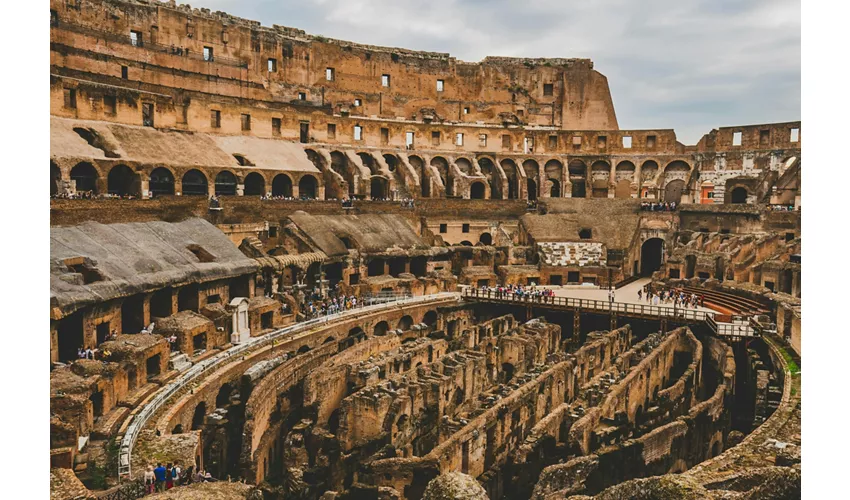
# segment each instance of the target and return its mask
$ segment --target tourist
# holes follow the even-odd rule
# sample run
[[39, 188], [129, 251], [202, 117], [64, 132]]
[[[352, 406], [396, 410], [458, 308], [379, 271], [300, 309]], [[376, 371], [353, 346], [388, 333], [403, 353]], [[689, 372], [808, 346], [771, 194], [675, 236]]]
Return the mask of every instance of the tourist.
[[161, 463], [157, 463], [157, 467], [153, 470], [155, 477], [155, 487], [157, 492], [161, 492], [165, 490], [166, 469]]
[[637, 293], [638, 299], [639, 301], [642, 300], [642, 291], [640, 288]]
[[173, 486], [173, 471], [172, 464], [168, 463], [166, 467], [165, 478], [165, 489], [170, 490]]
[[78, 358], [81, 359], [85, 359], [86, 357], [86, 351], [81, 345], [78, 349]]
[[175, 463], [172, 469], [172, 476], [173, 482], [175, 486], [180, 486], [181, 469], [177, 463], [175, 461]]
[[192, 483], [194, 479], [194, 466], [190, 465], [184, 472], [180, 482], [180, 484], [185, 485], [193, 484]]
[[149, 466], [148, 467], [144, 474], [144, 478], [145, 492], [147, 494], [151, 494], [155, 492], [155, 478], [154, 471], [153, 467]]
[[204, 472], [203, 470], [199, 468], [193, 478], [193, 482], [200, 483], [204, 482]]

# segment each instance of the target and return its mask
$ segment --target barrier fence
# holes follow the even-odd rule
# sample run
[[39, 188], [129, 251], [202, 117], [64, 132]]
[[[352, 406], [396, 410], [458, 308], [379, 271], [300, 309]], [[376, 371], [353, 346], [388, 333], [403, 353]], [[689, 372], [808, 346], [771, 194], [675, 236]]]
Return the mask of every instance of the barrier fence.
[[540, 306], [559, 307], [577, 310], [640, 317], [647, 317], [694, 323], [704, 323], [717, 335], [734, 338], [755, 337], [760, 335], [758, 326], [749, 316], [728, 316], [712, 312], [674, 307], [647, 305], [553, 296], [518, 295], [511, 292], [503, 292], [487, 289], [468, 288], [462, 292], [462, 298], [527, 306]]

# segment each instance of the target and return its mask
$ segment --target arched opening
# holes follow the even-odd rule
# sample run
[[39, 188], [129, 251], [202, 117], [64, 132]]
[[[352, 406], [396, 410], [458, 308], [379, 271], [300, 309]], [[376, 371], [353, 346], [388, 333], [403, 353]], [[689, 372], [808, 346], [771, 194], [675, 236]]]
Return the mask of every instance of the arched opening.
[[473, 245], [470, 241], [466, 240], [464, 240], [460, 242], [460, 245], [465, 246], [473, 246]]
[[56, 164], [51, 161], [50, 166], [50, 193], [52, 197], [58, 194], [59, 187], [59, 183], [61, 179], [61, 170]]
[[430, 165], [436, 169], [443, 184], [446, 190], [446, 195], [452, 195], [452, 189], [450, 184], [448, 181], [448, 162], [443, 158], [439, 156], [435, 156], [430, 160]]
[[485, 199], [485, 186], [483, 182], [473, 182], [470, 187], [470, 199]]
[[372, 176], [370, 184], [370, 193], [371, 199], [375, 200], [388, 199], [388, 180], [382, 177]]
[[375, 336], [382, 336], [386, 335], [387, 331], [389, 330], [389, 326], [387, 321], [381, 321], [374, 326], [373, 332]]
[[409, 331], [413, 324], [413, 320], [411, 316], [405, 314], [399, 321], [397, 325], [397, 329], [404, 331]]
[[77, 312], [64, 318], [59, 321], [57, 336], [58, 360], [63, 362], [73, 360], [77, 358], [77, 349], [84, 346], [85, 341], [84, 337], [83, 316], [82, 312]]
[[311, 175], [305, 175], [300, 179], [299, 184], [299, 194], [301, 199], [317, 199], [317, 188], [318, 184], [316, 178]]
[[75, 188], [77, 192], [85, 192], [90, 191], [94, 194], [97, 194], [97, 184], [98, 174], [96, 169], [89, 163], [84, 162], [77, 165], [71, 170], [70, 175], [71, 180], [75, 182]]
[[715, 269], [714, 278], [720, 281], [723, 281], [725, 273], [725, 261], [722, 256], [718, 256], [715, 260]]
[[200, 429], [203, 424], [206, 413], [206, 402], [201, 401], [196, 407], [193, 414], [191, 426], [191, 430], [196, 430]]
[[434, 327], [436, 325], [438, 316], [436, 311], [431, 310], [426, 313], [423, 318], [423, 323], [430, 327]]
[[694, 255], [687, 255], [685, 258], [685, 278], [689, 279], [694, 277], [696, 265], [697, 257]]
[[676, 179], [669, 182], [666, 186], [664, 192], [664, 201], [672, 203], [672, 202], [679, 203], [685, 188], [685, 180]]
[[218, 173], [215, 179], [215, 195], [236, 195], [237, 191], [237, 180], [234, 174], [226, 170]]
[[293, 186], [292, 181], [288, 175], [284, 174], [278, 174], [273, 178], [272, 187], [272, 195], [278, 197], [292, 197], [292, 188]]
[[169, 169], [162, 167], [157, 167], [151, 172], [149, 182], [149, 190], [153, 196], [170, 195], [174, 195], [175, 191], [174, 180], [174, 176]]
[[492, 245], [492, 236], [489, 232], [480, 233], [479, 242], [485, 245]]
[[227, 383], [220, 388], [217, 394], [215, 403], [217, 408], [223, 408], [229, 405], [230, 401], [230, 397], [234, 389]]
[[559, 198], [561, 195], [561, 189], [560, 182], [555, 179], [549, 179], [551, 184], [550, 193], [550, 198]]
[[743, 187], [736, 187], [731, 191], [731, 195], [730, 200], [732, 204], [743, 204], [747, 203], [747, 199], [748, 195], [747, 189]]
[[208, 185], [206, 176], [198, 170], [193, 169], [185, 173], [182, 180], [182, 195], [197, 195], [208, 196]]
[[249, 196], [261, 196], [265, 194], [265, 180], [261, 174], [255, 172], [251, 172], [245, 177], [244, 184], [244, 195]]
[[650, 276], [661, 267], [663, 255], [663, 240], [660, 238], [650, 238], [643, 243], [641, 247], [640, 266], [640, 272], [641, 276]]
[[478, 165], [481, 172], [486, 178], [490, 188], [490, 199], [502, 199], [502, 192], [501, 177], [497, 174], [497, 170], [492, 160], [486, 157], [478, 158]]
[[132, 169], [125, 165], [117, 165], [110, 170], [107, 181], [108, 189], [109, 194], [120, 196], [124, 196], [136, 194], [134, 187], [135, 181], [135, 174]]
[[514, 375], [515, 368], [513, 364], [507, 363], [503, 363], [501, 366], [500, 378], [502, 379], [501, 382], [505, 384], [509, 382], [513, 379]]
[[309, 352], [311, 349], [308, 345], [304, 344], [306, 345], [302, 345], [297, 351], [298, 354], [303, 354]]
[[430, 197], [430, 183], [423, 160], [419, 156], [412, 155], [408, 157], [408, 162], [418, 177], [421, 190], [420, 195], [423, 197]]
[[519, 173], [516, 165], [511, 159], [506, 159], [501, 162], [501, 165], [507, 178], [508, 188], [508, 199], [519, 199]]
[[538, 198], [537, 183], [534, 179], [528, 178], [527, 181], [527, 194], [528, 200], [535, 200]]
[[574, 198], [586, 198], [587, 168], [583, 161], [578, 160], [574, 160], [569, 163], [568, 168], [569, 179], [572, 184], [571, 195]]

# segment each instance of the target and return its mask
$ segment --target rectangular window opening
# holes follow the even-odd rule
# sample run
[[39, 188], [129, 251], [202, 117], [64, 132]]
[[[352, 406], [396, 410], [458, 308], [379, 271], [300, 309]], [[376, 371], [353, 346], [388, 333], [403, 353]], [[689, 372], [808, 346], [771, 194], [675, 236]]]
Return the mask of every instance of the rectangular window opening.
[[335, 79], [335, 72], [334, 68], [326, 68], [326, 80], [329, 81], [334, 81]]
[[740, 146], [742, 143], [742, 132], [734, 132], [733, 134], [733, 138], [732, 145], [735, 146]]
[[212, 62], [214, 60], [213, 49], [214, 48], [210, 47], [205, 46], [203, 49], [203, 57], [204, 61]]
[[447, 224], [444, 223], [439, 225], [439, 230], [440, 234], [444, 234], [447, 233]]
[[438, 92], [443, 92], [444, 90], [444, 80], [438, 79], [436, 83], [436, 88]]
[[790, 131], [790, 142], [795, 143], [799, 141], [799, 135], [800, 129], [798, 128], [792, 128]]
[[335, 139], [336, 135], [336, 125], [331, 123], [330, 122], [327, 126], [327, 135], [329, 139]]
[[457, 133], [456, 136], [456, 145], [459, 146], [463, 146], [464, 138], [464, 134], [462, 133]]
[[389, 129], [387, 128], [382, 127], [380, 130], [381, 136], [381, 144], [386, 146], [389, 142]]
[[277, 72], [277, 63], [276, 59], [272, 58], [269, 58], [267, 62], [268, 70], [268, 72]]
[[432, 145], [435, 146], [439, 146], [440, 144], [440, 132], [438, 131], [432, 131], [431, 136]]
[[414, 145], [414, 132], [410, 131], [407, 131], [405, 135], [405, 142], [407, 149], [412, 149]]
[[506, 134], [502, 136], [502, 148], [510, 150], [511, 148], [511, 136]]
[[362, 140], [362, 127], [358, 125], [354, 125], [354, 140], [358, 141]]
[[280, 118], [272, 118], [272, 132], [274, 136], [279, 136], [281, 135], [281, 131], [282, 119]]
[[355, 99], [354, 101], [354, 105], [355, 107], [359, 107], [363, 104], [362, 103], [361, 99]]
[[221, 126], [221, 114], [220, 110], [211, 110], [211, 116], [210, 114], [211, 122], [211, 128], [220, 128]]
[[142, 34], [141, 32], [132, 30], [130, 32], [130, 38], [131, 44], [132, 46], [141, 47], [143, 43]]
[[544, 96], [553, 96], [553, 84], [549, 83], [543, 85], [543, 92]]
[[558, 146], [558, 136], [556, 135], [550, 135], [548, 141], [548, 148], [551, 150], [556, 150]]
[[646, 147], [649, 148], [655, 148], [656, 144], [656, 136], [654, 135], [648, 135], [646, 139]]
[[470, 231], [470, 225], [469, 223], [466, 223], [462, 224], [462, 232], [465, 233], [469, 233]]
[[121, 66], [121, 78], [124, 79], [128, 79], [128, 67], [126, 66]]
[[389, 87], [390, 85], [390, 75], [384, 74], [381, 78], [382, 86], [385, 87]]
[[76, 89], [64, 88], [64, 107], [70, 109], [76, 109]]
[[305, 101], [307, 98], [307, 96], [305, 92], [299, 92], [298, 95], [298, 100]]
[[142, 112], [143, 110], [143, 126], [152, 127], [154, 126], [154, 103], [143, 103]]
[[771, 130], [768, 129], [764, 130], [760, 130], [759, 137], [759, 142], [760, 146], [765, 146], [769, 144], [770, 135], [770, 131]]
[[251, 130], [251, 118], [250, 114], [241, 114], [241, 130], [243, 131], [247, 131]]
[[605, 149], [607, 144], [607, 137], [605, 136], [598, 136], [597, 139], [597, 147], [600, 149]]
[[108, 115], [116, 115], [116, 97], [109, 95], [104, 95], [103, 99], [104, 107], [104, 112]]
[[623, 136], [622, 140], [623, 148], [628, 149], [632, 148], [632, 137], [630, 136]]
[[480, 134], [479, 137], [479, 146], [482, 147], [487, 147], [487, 134]]
[[468, 107], [464, 107], [463, 109], [463, 113], [464, 115], [469, 114], [470, 110], [470, 108]]

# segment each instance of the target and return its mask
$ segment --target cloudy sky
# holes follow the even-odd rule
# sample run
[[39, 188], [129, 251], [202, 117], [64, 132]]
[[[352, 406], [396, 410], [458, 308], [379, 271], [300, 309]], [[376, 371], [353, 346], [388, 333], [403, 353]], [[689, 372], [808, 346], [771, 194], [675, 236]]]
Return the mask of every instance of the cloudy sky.
[[361, 43], [449, 53], [461, 60], [475, 62], [486, 56], [545, 57], [580, 57], [593, 59], [595, 68], [608, 78], [621, 129], [674, 128], [681, 143], [695, 144], [703, 134], [715, 127], [800, 120], [801, 33], [800, 0], [335, 0], [195, 0], [192, 7], [205, 7], [261, 22], [299, 28], [309, 33]]

